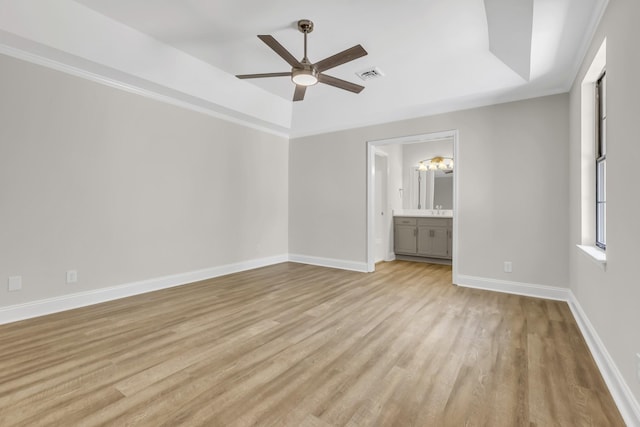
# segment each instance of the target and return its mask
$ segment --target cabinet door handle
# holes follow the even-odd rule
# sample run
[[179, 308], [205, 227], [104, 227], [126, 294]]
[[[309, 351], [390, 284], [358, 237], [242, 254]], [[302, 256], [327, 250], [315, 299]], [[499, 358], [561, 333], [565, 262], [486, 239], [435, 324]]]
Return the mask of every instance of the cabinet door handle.
[[429, 236], [432, 237], [436, 236], [435, 235], [435, 231], [434, 230], [430, 230], [429, 232]]
[[417, 236], [418, 232], [418, 229], [416, 228], [414, 228], [413, 233], [414, 236]]

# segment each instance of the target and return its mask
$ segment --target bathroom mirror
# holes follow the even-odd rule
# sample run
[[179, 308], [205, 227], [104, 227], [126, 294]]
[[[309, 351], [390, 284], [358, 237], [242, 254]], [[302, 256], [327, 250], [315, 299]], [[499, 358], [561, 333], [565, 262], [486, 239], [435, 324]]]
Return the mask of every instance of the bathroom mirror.
[[439, 208], [449, 210], [453, 209], [453, 171], [431, 170], [421, 171], [416, 167], [413, 168], [410, 204], [409, 209], [436, 209], [436, 205], [441, 207]]
[[403, 209], [435, 209], [439, 205], [444, 210], [453, 210], [453, 178], [454, 174], [453, 141], [452, 137], [443, 139], [407, 144], [403, 146], [402, 156], [404, 192], [403, 197]]
[[453, 173], [447, 173], [443, 171], [435, 171], [433, 198], [433, 206], [441, 206], [441, 209], [453, 210]]

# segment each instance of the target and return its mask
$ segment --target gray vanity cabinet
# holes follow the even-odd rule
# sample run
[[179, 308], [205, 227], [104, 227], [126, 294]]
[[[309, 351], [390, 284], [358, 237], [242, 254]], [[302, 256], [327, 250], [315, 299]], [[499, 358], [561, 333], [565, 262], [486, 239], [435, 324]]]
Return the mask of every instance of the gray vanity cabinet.
[[394, 250], [396, 254], [437, 258], [451, 259], [452, 255], [451, 249], [452, 233], [452, 219], [448, 218], [426, 217], [394, 217]]
[[417, 254], [422, 256], [435, 257], [441, 257], [445, 258], [449, 256], [449, 245], [448, 238], [449, 232], [446, 219], [425, 218], [421, 218], [418, 222]]
[[410, 254], [415, 255], [417, 252], [417, 230], [416, 225], [417, 223], [416, 218], [396, 217], [394, 220], [394, 252], [400, 254]]

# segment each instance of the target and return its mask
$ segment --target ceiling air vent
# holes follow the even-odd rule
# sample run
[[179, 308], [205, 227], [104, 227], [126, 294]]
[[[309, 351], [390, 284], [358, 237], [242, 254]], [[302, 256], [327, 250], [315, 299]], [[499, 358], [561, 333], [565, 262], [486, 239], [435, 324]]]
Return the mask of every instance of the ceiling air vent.
[[364, 81], [382, 77], [385, 75], [379, 68], [375, 67], [372, 67], [355, 73], [357, 76]]

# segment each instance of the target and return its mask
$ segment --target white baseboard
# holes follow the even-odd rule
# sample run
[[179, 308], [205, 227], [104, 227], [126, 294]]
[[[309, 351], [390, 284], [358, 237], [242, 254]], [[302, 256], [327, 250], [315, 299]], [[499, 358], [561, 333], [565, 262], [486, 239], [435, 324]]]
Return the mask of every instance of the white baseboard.
[[0, 308], [0, 324], [8, 323], [86, 306], [153, 291], [182, 285], [234, 273], [289, 261], [288, 255], [281, 255], [251, 260], [194, 271], [156, 278], [88, 291], [76, 293]]
[[289, 254], [289, 261], [299, 263], [346, 270], [361, 272], [366, 272], [368, 271], [366, 262], [347, 261], [338, 259], [326, 258], [310, 256], [294, 254]]
[[629, 388], [616, 365], [596, 331], [573, 293], [569, 290], [569, 294], [568, 304], [593, 356], [600, 371], [619, 410], [625, 422], [629, 426], [640, 426], [640, 405]]
[[456, 285], [466, 287], [500, 292], [548, 299], [555, 300], [568, 301], [570, 296], [570, 290], [566, 288], [535, 284], [483, 278], [458, 274]]
[[389, 253], [391, 254], [387, 254], [384, 258], [380, 259], [374, 259], [374, 264], [376, 264], [382, 262], [391, 262], [395, 260], [396, 259], [395, 254]]

